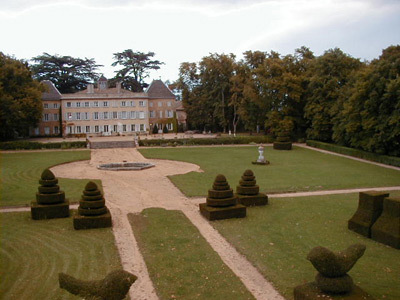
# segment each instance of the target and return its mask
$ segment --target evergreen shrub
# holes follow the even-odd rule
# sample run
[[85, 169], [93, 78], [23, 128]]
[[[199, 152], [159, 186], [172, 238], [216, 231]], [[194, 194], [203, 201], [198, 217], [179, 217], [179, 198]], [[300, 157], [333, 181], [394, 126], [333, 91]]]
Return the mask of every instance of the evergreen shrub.
[[307, 140], [306, 144], [309, 146], [321, 149], [338, 153], [368, 160], [384, 164], [400, 167], [400, 157], [381, 155], [374, 153], [368, 152], [361, 150], [342, 146], [313, 140]]
[[86, 148], [86, 141], [79, 141], [63, 142], [45, 143], [26, 141], [9, 141], [7, 142], [0, 142], [0, 150], [28, 150], [51, 149], [61, 149], [82, 148]]

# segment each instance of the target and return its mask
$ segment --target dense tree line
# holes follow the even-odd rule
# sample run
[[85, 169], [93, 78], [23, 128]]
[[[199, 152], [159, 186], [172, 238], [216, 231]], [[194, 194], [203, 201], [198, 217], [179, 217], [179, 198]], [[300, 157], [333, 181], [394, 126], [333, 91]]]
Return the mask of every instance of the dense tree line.
[[238, 130], [256, 131], [263, 130], [268, 134], [275, 136], [282, 131], [290, 133], [293, 138], [306, 138], [335, 143], [377, 153], [400, 156], [400, 46], [391, 46], [384, 50], [379, 58], [369, 62], [362, 62], [337, 48], [328, 50], [321, 56], [316, 57], [310, 49], [303, 47], [295, 50], [294, 54], [283, 56], [276, 52], [246, 51], [242, 60], [237, 60], [233, 54], [211, 54], [203, 58], [199, 63], [187, 62], [180, 64], [179, 77], [173, 87], [180, 90], [187, 114], [190, 128], [194, 129], [219, 131]]

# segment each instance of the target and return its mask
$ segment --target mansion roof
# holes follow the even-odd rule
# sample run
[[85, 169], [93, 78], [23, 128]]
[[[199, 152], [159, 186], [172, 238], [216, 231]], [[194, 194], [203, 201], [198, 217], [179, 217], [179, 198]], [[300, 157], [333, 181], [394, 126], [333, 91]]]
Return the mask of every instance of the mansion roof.
[[41, 82], [46, 86], [47, 90], [47, 91], [42, 93], [42, 100], [60, 100], [62, 96], [61, 94], [52, 82], [48, 80], [45, 80]]

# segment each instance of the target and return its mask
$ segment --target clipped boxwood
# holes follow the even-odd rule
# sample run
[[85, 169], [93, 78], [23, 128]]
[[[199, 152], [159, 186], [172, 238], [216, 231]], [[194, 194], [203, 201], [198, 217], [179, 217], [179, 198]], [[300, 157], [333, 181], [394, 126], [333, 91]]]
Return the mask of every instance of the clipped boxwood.
[[273, 139], [268, 136], [244, 136], [242, 137], [226, 137], [204, 138], [197, 138], [175, 139], [141, 139], [139, 142], [139, 146], [145, 146], [149, 147], [154, 146], [180, 146], [203, 145], [220, 145], [243, 144], [247, 144], [254, 143], [259, 144], [272, 143]]
[[52, 149], [61, 149], [82, 148], [86, 148], [86, 141], [78, 141], [58, 142], [42, 143], [38, 142], [26, 141], [9, 141], [7, 142], [1, 142], [0, 145], [0, 150], [29, 150]]
[[307, 140], [306, 143], [309, 146], [338, 153], [368, 160], [384, 164], [400, 167], [400, 157], [389, 156], [385, 155], [381, 155], [352, 148], [337, 145], [313, 140]]

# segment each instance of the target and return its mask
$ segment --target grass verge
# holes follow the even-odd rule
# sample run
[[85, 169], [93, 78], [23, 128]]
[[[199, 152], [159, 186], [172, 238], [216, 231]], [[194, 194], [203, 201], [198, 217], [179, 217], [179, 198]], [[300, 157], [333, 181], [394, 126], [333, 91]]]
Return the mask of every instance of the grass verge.
[[[0, 205], [1, 206], [29, 205], [31, 201], [35, 200], [35, 195], [37, 191], [41, 174], [43, 170], [52, 166], [64, 163], [81, 160], [90, 160], [90, 150], [86, 151], [76, 151], [32, 152], [0, 153], [1, 163]], [[59, 178], [59, 183], [61, 190], [63, 190], [71, 203], [79, 201], [81, 194], [88, 180], [83, 180]], [[101, 187], [101, 180], [92, 180], [95, 182]]]
[[[247, 217], [243, 219], [232, 219], [213, 222], [214, 227], [258, 268], [265, 277], [272, 282], [287, 299], [293, 299], [293, 288], [297, 285], [313, 280], [317, 272], [306, 258], [309, 251], [316, 246], [323, 246], [336, 251], [342, 250], [354, 243], [362, 243], [366, 245], [367, 249], [364, 255], [349, 273], [353, 277], [354, 282], [377, 299], [400, 299], [400, 269], [399, 250], [384, 245], [359, 235], [347, 229], [347, 222], [357, 209], [358, 201], [358, 194], [339, 195], [290, 198], [270, 198], [270, 204], [264, 207], [255, 207], [247, 209]], [[399, 192], [390, 192], [394, 196], [399, 196]]]
[[115, 246], [112, 232], [110, 228], [78, 231], [74, 230], [71, 218], [34, 221], [30, 217], [30, 212], [20, 212], [16, 213], [0, 213], [1, 230], [0, 235], [0, 298], [5, 299], [81, 299], [59, 288], [58, 279], [58, 273], [63, 272], [80, 279], [91, 280], [101, 279], [110, 271], [121, 268], [118, 252]]
[[184, 161], [199, 165], [204, 173], [193, 172], [182, 175], [170, 176], [172, 181], [186, 196], [206, 196], [208, 189], [212, 186], [215, 176], [220, 173], [226, 176], [231, 187], [235, 188], [245, 170], [250, 168], [254, 172], [261, 191], [268, 193], [281, 192], [306, 191], [386, 186], [395, 186], [400, 184], [400, 171], [388, 169], [370, 164], [294, 146], [293, 151], [279, 151], [266, 146], [264, 155], [272, 164], [265, 166], [251, 164], [258, 156], [257, 147], [207, 147], [185, 148], [143, 149], [139, 150], [145, 157]]
[[135, 235], [149, 271], [150, 276], [155, 286], [158, 296], [163, 299], [254, 299], [248, 290], [226, 265], [222, 261], [198, 231], [180, 211], [169, 211], [159, 208], [145, 209], [140, 215], [128, 214]]

